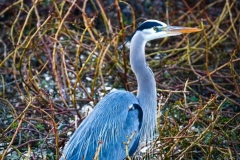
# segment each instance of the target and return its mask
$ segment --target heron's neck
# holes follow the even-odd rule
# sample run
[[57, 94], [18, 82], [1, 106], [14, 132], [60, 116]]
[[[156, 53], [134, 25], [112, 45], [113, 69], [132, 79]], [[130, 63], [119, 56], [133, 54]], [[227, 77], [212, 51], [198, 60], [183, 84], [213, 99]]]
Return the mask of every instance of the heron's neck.
[[156, 111], [157, 103], [156, 88], [156, 84], [153, 72], [151, 70], [148, 66], [145, 59], [145, 46], [146, 42], [144, 41], [142, 36], [141, 33], [136, 32], [132, 38], [131, 40], [130, 47], [130, 61], [132, 69], [136, 76], [138, 85], [138, 90], [137, 97], [142, 108], [145, 117], [146, 121], [143, 122], [143, 132], [144, 136], [145, 134], [150, 131], [145, 131], [145, 129], [154, 128], [156, 124]]
[[132, 38], [130, 45], [130, 63], [134, 73], [135, 73], [137, 80], [138, 86], [138, 90], [137, 97], [143, 99], [151, 97], [151, 99], [156, 98], [156, 84], [153, 72], [151, 70], [147, 64], [146, 62], [145, 55], [145, 46], [146, 42], [144, 41], [143, 40], [142, 36], [140, 33], [136, 32], [134, 36]]

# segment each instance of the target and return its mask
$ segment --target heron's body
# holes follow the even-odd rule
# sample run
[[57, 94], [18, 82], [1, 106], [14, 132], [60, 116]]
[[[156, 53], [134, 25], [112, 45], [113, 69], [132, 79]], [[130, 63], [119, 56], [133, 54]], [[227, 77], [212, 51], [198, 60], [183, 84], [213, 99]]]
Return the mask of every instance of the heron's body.
[[130, 139], [126, 138], [134, 135], [128, 147], [130, 156], [133, 155], [137, 148], [140, 141], [146, 139], [151, 138], [156, 122], [157, 100], [156, 89], [156, 85], [153, 73], [146, 63], [145, 58], [145, 45], [147, 41], [154, 39], [181, 34], [185, 32], [180, 32], [181, 28], [175, 29], [173, 33], [169, 31], [166, 24], [155, 20], [148, 20], [138, 27], [138, 28], [134, 33], [131, 39], [130, 46], [130, 61], [132, 69], [136, 76], [138, 84], [138, 92], [136, 96], [129, 92], [125, 91], [115, 91], [110, 93], [103, 98], [85, 120], [83, 121], [70, 139], [67, 145], [64, 149], [61, 159], [74, 160], [92, 160], [98, 148], [100, 151], [98, 155], [99, 160], [123, 160], [126, 156], [125, 143]]
[[[80, 126], [75, 132], [71, 139], [68, 143], [73, 145], [69, 145], [65, 148], [66, 160], [76, 160], [84, 158], [84, 160], [92, 160], [95, 154], [97, 149], [100, 144], [102, 145], [100, 151], [99, 155], [99, 159], [115, 159], [115, 157], [122, 157], [122, 160], [126, 156], [125, 147], [123, 143], [127, 141], [126, 135], [130, 135], [135, 131], [133, 130], [139, 131], [141, 124], [140, 122], [136, 123], [132, 123], [130, 122], [142, 116], [142, 112], [140, 107], [136, 107], [132, 109], [128, 108], [133, 104], [138, 104], [138, 100], [136, 98], [132, 93], [124, 91], [115, 91], [110, 93], [106, 96], [98, 103], [93, 112], [82, 122]], [[135, 141], [140, 136], [137, 132], [129, 148], [131, 150]], [[104, 109], [107, 104], [108, 106], [108, 112], [105, 112]], [[102, 117], [106, 117], [104, 123], [102, 121]], [[120, 105], [119, 102], [124, 102], [125, 105]], [[119, 142], [120, 139], [122, 142]], [[129, 126], [126, 124], [130, 124]]]

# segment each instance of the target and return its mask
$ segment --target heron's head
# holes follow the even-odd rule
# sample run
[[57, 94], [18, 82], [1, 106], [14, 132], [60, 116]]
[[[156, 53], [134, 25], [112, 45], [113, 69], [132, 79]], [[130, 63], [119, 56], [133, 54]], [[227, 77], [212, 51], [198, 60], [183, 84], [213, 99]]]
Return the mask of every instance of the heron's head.
[[143, 36], [144, 40], [148, 41], [160, 38], [162, 38], [166, 37], [179, 35], [184, 33], [188, 33], [201, 31], [201, 29], [197, 28], [186, 27], [174, 26], [169, 26], [166, 24], [162, 22], [155, 20], [148, 20], [144, 22], [136, 29], [136, 30], [133, 35], [134, 36], [139, 30]]

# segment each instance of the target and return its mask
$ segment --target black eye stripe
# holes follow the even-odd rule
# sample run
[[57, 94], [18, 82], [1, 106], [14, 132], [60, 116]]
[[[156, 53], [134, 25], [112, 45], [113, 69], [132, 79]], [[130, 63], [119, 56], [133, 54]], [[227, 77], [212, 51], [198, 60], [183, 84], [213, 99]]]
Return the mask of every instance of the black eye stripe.
[[159, 23], [155, 22], [144, 22], [144, 23], [140, 25], [137, 29], [138, 30], [139, 30], [149, 29], [155, 26], [163, 26]]
[[135, 31], [128, 39], [126, 42], [129, 41], [130, 42], [133, 36], [137, 31], [141, 31], [145, 29], [149, 29], [155, 27], [159, 27], [158, 29], [158, 31], [163, 29], [161, 28], [160, 27], [166, 27], [160, 23], [153, 21], [146, 21], [142, 23]]

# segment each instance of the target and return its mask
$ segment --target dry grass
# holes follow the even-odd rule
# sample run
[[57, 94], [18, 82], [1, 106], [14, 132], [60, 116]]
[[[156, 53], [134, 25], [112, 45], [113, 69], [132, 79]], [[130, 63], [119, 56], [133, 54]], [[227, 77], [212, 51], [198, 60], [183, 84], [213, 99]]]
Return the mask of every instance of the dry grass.
[[151, 42], [146, 48], [146, 58], [155, 75], [159, 97], [159, 136], [153, 144], [149, 155], [140, 155], [148, 159], [240, 159], [240, 86], [240, 26], [240, 20], [239, 4], [237, 0], [230, 1], [220, 0], [211, 2], [202, 0], [198, 2], [190, 1], [160, 1], [133, 3], [135, 1], [116, 1], [112, 4], [98, 0], [94, 1], [66, 0], [67, 1], [38, 0], [32, 2], [19, 0], [12, 3], [2, 0], [0, 4], [0, 70], [1, 74], [0, 83], [0, 156], [3, 160], [14, 156], [24, 159], [58, 159], [64, 146], [68, 139], [67, 133], [74, 130], [74, 115], [78, 115], [80, 124], [84, 117], [79, 109], [90, 102], [95, 105], [103, 95], [113, 88], [124, 89], [136, 92], [136, 80], [130, 68], [128, 57], [129, 51], [125, 48], [119, 52], [118, 47], [133, 32], [137, 25], [145, 19], [157, 19], [173, 25], [190, 26], [197, 26], [203, 29], [201, 33], [172, 37]]

